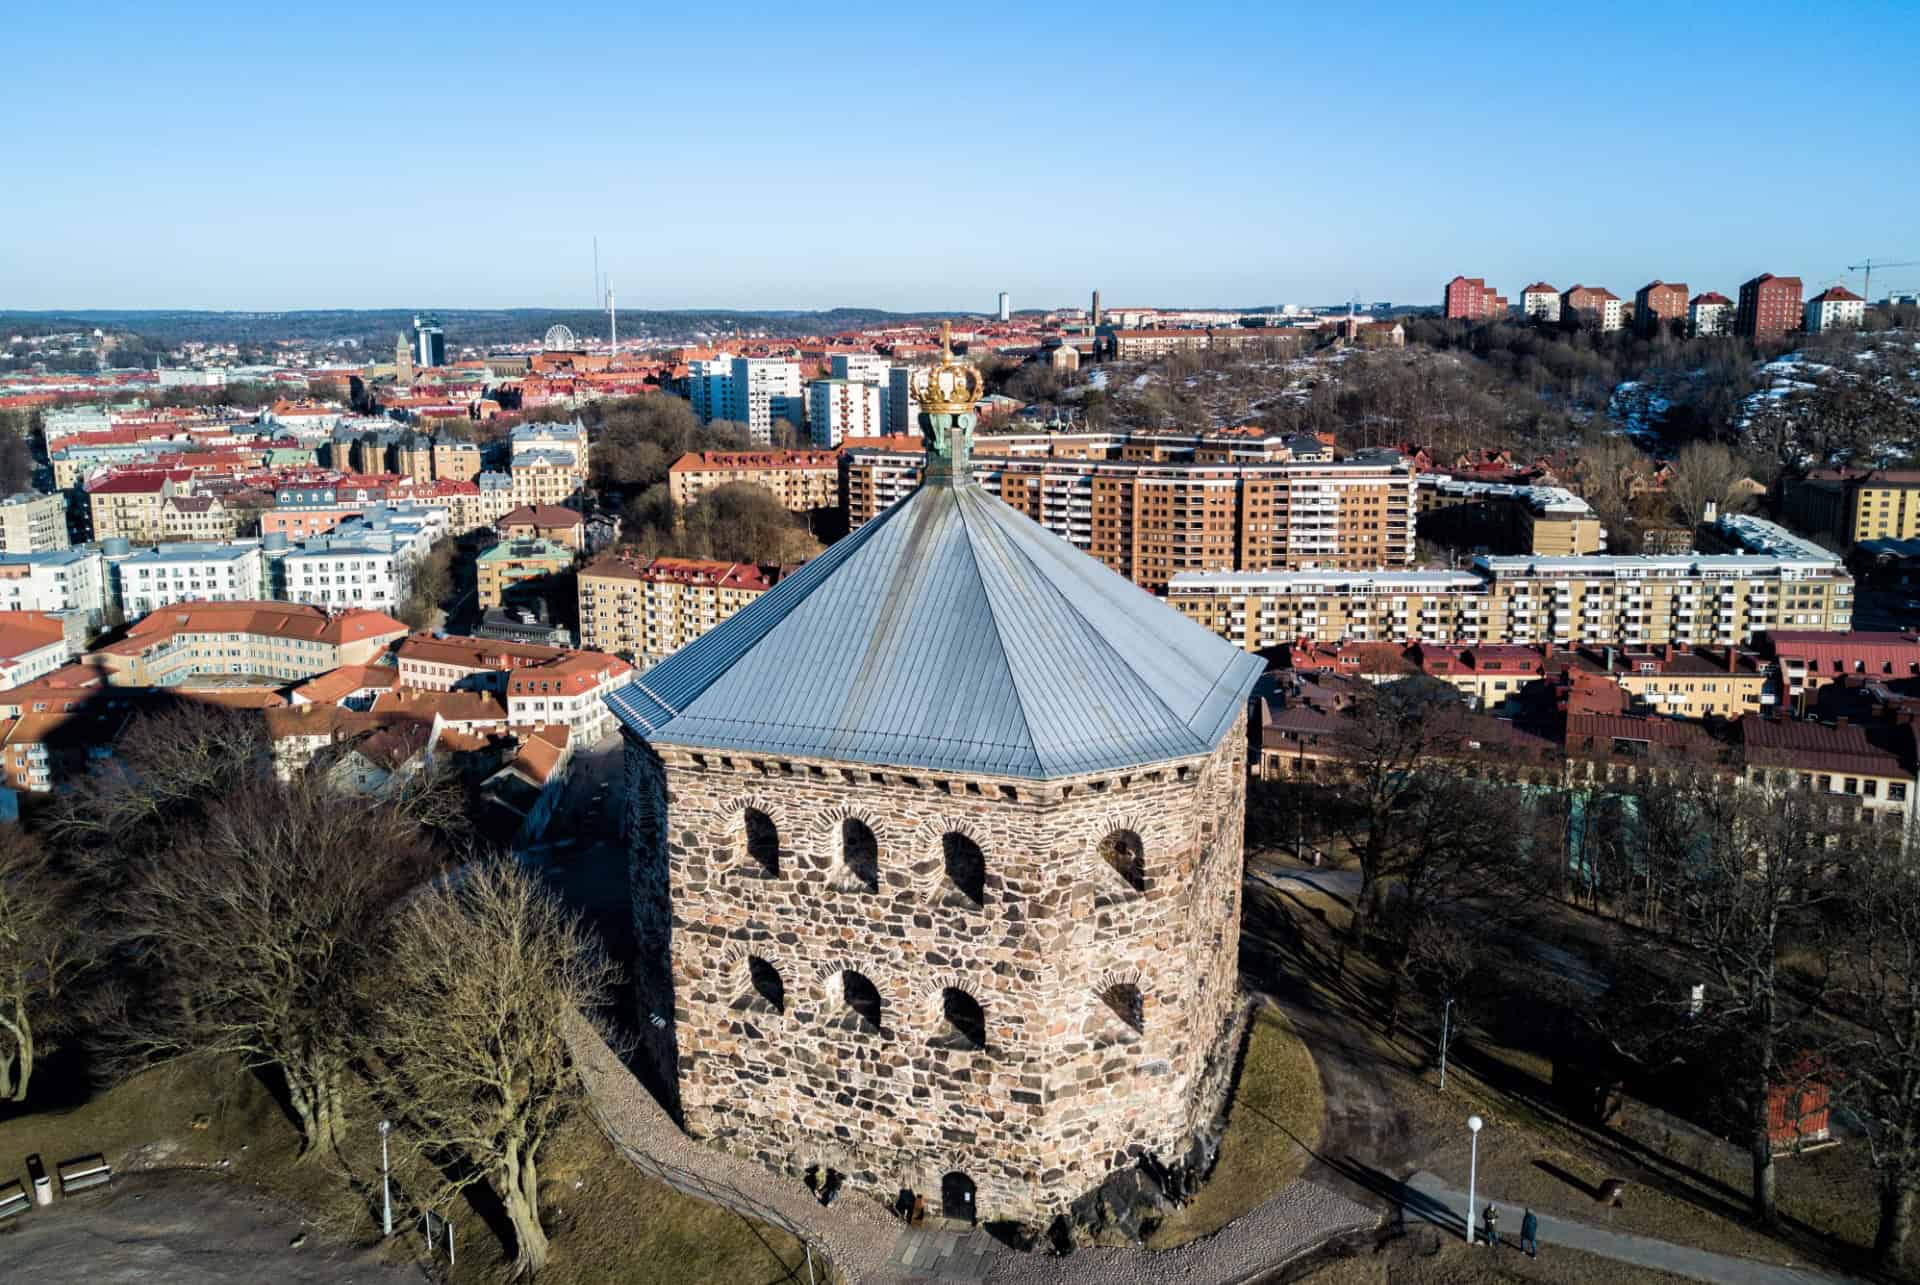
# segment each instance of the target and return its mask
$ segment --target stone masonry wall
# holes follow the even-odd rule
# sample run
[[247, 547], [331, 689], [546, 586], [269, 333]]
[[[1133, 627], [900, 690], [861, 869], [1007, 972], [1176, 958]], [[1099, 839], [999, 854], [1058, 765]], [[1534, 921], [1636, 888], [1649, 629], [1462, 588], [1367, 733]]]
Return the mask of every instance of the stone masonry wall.
[[[670, 1020], [651, 1028], [659, 1055], [677, 1070], [678, 1107], [688, 1132], [782, 1168], [830, 1165], [884, 1198], [907, 1186], [937, 1203], [943, 1175], [958, 1171], [976, 1183], [978, 1217], [1046, 1221], [1114, 1170], [1147, 1155], [1173, 1157], [1210, 1117], [1235, 1007], [1245, 783], [1243, 725], [1235, 725], [1212, 755], [1118, 774], [1047, 782], [973, 778], [628, 745], [635, 921], [642, 952], [641, 1006]], [[966, 835], [985, 857], [984, 901], [976, 904], [948, 878], [942, 847], [948, 834]], [[869, 890], [841, 858], [842, 822], [854, 817], [878, 840], [878, 889]], [[947, 989], [962, 990], [985, 1010], [985, 1048], [968, 1047], [944, 1018]], [[1102, 839], [1119, 831], [1139, 836], [1145, 876], [1137, 888], [1101, 856]], [[747, 850], [749, 808], [778, 828], [778, 873], [769, 873]], [[844, 971], [870, 981], [882, 1001], [877, 1031], [846, 1006]], [[769, 967], [779, 977], [779, 1006], [767, 997]]]

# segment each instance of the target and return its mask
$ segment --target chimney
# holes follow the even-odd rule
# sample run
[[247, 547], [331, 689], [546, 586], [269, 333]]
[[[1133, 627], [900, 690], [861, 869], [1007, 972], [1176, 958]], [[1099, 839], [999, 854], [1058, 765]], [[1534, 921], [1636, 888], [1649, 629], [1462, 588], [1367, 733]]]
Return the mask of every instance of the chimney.
[[1606, 672], [1610, 674], [1614, 672], [1615, 662], [1615, 649], [1610, 645], [1605, 648], [1605, 664]]
[[1664, 661], [1669, 663], [1673, 660], [1674, 654], [1674, 648], [1673, 643], [1669, 642], [1663, 645], [1662, 654]]
[[1727, 669], [1729, 673], [1737, 672], [1738, 666], [1738, 653], [1736, 648], [1733, 644], [1729, 644], [1727, 648]]

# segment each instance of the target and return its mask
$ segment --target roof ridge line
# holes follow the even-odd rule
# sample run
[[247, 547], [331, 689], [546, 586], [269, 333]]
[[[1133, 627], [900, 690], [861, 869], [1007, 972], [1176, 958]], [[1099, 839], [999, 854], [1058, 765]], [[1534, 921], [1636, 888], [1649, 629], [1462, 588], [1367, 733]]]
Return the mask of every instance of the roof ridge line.
[[[1017, 541], [1008, 540], [1007, 545], [1042, 584], [1046, 585], [1058, 601], [1063, 603], [1086, 632], [1109, 657], [1118, 669], [1131, 677], [1139, 689], [1148, 693], [1154, 703], [1166, 713], [1173, 724], [1199, 739], [1187, 719], [1181, 716], [1168, 705], [1163, 695], [1147, 675], [1143, 674], [1115, 648], [1102, 630], [1082, 612], [1079, 605], [1054, 582], [1053, 578], [1030, 557]], [[1026, 521], [1033, 520], [1007, 506], [1010, 512]], [[1024, 701], [1021, 705], [1023, 720], [1025, 716]], [[1035, 749], [1040, 749], [1036, 740]], [[996, 618], [996, 632], [999, 625]], [[1032, 735], [1029, 724], [1030, 740]]]
[[[1046, 764], [1027, 709], [1023, 692], [1013, 672], [1004, 635], [1001, 631], [997, 613], [992, 610], [993, 598], [988, 590], [987, 579], [980, 566], [976, 542], [972, 537], [972, 525], [964, 498], [957, 496], [956, 508], [962, 525], [970, 535], [964, 542], [983, 599], [988, 605], [988, 618], [993, 624], [1001, 665], [1013, 694], [1015, 707], [1019, 712], [1027, 744], [1034, 756], [1034, 761], [1044, 768]], [[955, 488], [959, 493], [978, 488], [977, 483]]]

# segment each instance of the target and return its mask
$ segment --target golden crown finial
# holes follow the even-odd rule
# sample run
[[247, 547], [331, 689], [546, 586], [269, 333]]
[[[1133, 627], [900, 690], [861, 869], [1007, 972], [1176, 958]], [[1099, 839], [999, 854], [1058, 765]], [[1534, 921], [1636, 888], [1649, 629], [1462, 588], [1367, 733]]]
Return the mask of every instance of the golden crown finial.
[[940, 327], [941, 355], [940, 364], [917, 371], [911, 382], [923, 412], [936, 415], [954, 415], [971, 413], [984, 392], [984, 381], [978, 370], [970, 364], [958, 361], [951, 349], [951, 322], [942, 320]]

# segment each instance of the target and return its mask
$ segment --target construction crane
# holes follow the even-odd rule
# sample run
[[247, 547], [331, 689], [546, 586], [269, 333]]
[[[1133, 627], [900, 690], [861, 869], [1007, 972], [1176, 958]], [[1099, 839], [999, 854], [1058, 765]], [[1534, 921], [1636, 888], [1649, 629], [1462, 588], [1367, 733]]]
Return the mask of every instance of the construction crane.
[[1886, 261], [1876, 261], [1870, 257], [1860, 264], [1848, 265], [1848, 272], [1865, 270], [1862, 294], [1871, 304], [1870, 291], [1871, 274], [1875, 267], [1901, 267], [1920, 266], [1920, 260], [1890, 262]]

